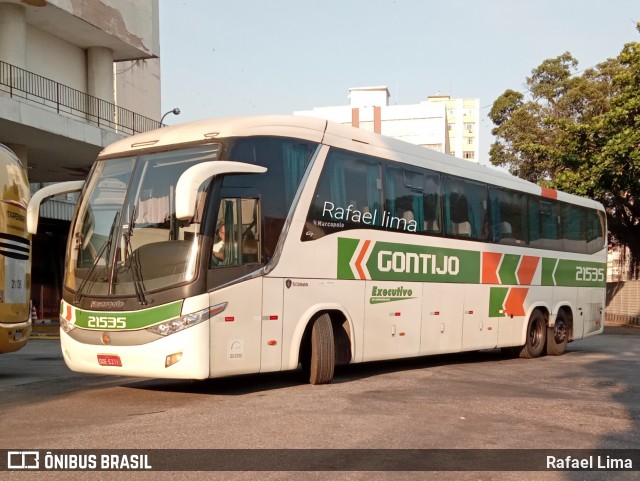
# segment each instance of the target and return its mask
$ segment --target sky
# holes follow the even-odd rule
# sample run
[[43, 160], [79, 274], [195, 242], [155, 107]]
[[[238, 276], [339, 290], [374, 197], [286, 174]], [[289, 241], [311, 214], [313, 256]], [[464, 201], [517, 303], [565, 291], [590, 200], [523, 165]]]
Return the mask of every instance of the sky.
[[640, 18], [640, 1], [634, 0], [310, 0], [159, 0], [162, 113], [177, 107], [181, 110], [180, 116], [168, 115], [164, 121], [169, 125], [207, 118], [240, 115], [287, 114], [316, 107], [348, 105], [348, 88], [385, 85], [391, 90], [390, 104], [415, 104], [437, 94], [480, 99], [480, 161], [487, 164], [493, 124], [487, 116], [493, 102], [508, 88], [524, 92], [526, 77], [545, 60], [569, 51], [578, 62], [578, 72], [618, 55], [626, 42], [640, 42], [640, 36], [635, 27]]

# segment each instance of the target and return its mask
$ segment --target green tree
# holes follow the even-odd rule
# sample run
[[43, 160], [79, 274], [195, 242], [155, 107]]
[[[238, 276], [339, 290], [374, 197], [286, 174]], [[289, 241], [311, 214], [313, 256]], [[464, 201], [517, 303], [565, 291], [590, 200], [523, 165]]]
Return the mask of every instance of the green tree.
[[[526, 79], [527, 92], [506, 91], [495, 101], [489, 115], [495, 126], [492, 133], [497, 137], [489, 152], [492, 164], [507, 167], [512, 174], [542, 185], [593, 198], [603, 203], [607, 211], [610, 241], [629, 247], [633, 277], [640, 275], [640, 169], [640, 43], [632, 42], [625, 45], [618, 57], [604, 61], [595, 67], [578, 74], [577, 69], [578, 62], [567, 52], [555, 58], [546, 60]], [[640, 33], [640, 22], [636, 27]]]

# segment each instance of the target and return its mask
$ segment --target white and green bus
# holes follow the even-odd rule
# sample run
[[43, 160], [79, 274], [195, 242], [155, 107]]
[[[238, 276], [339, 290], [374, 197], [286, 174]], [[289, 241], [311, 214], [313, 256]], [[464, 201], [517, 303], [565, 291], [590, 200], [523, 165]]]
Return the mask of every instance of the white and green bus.
[[[566, 343], [602, 332], [605, 306], [606, 224], [604, 208], [597, 202], [541, 187], [500, 171], [361, 130], [317, 119], [281, 116], [232, 118], [189, 123], [140, 134], [115, 143], [101, 152], [82, 190], [69, 238], [60, 318], [62, 351], [67, 365], [75, 371], [132, 376], [199, 379], [302, 368], [314, 385], [331, 382], [337, 364], [496, 348], [527, 358], [565, 353]], [[52, 187], [32, 202], [28, 215], [32, 231], [37, 224], [37, 205], [45, 196], [79, 187], [75, 184]]]

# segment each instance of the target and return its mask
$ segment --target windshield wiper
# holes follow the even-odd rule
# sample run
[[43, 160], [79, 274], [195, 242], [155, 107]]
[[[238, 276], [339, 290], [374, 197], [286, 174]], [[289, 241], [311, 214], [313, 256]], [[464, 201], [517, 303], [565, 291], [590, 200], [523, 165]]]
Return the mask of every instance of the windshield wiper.
[[105, 269], [109, 268], [109, 258], [114, 232], [121, 212], [116, 212], [115, 216], [110, 228], [109, 234], [107, 239], [98, 252], [84, 279], [78, 287], [74, 296], [74, 303], [79, 303], [83, 296], [82, 291], [83, 293], [84, 288], [91, 277], [106, 249], [107, 253], [105, 259]]
[[139, 256], [137, 254], [132, 258], [132, 262], [131, 271], [132, 271], [133, 281], [137, 299], [140, 305], [147, 305], [148, 303], [144, 292], [145, 290], [144, 285], [142, 279], [141, 268], [139, 260]]
[[133, 230], [135, 223], [136, 214], [137, 210], [137, 206], [134, 206], [131, 213], [131, 217], [127, 229], [123, 234], [125, 242], [125, 247], [129, 261], [129, 269], [132, 274], [134, 287], [137, 299], [140, 305], [147, 305], [148, 301], [145, 295], [145, 290], [142, 278], [141, 266], [138, 255], [133, 253], [131, 243], [131, 238], [133, 235]]

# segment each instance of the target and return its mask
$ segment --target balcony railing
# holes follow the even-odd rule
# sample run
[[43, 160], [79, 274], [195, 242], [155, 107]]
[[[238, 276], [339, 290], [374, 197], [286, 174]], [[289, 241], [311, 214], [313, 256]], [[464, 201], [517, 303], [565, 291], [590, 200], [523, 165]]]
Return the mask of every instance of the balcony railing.
[[0, 61], [0, 90], [8, 93], [12, 97], [17, 97], [33, 101], [55, 110], [59, 113], [66, 113], [86, 120], [103, 128], [126, 134], [133, 134], [148, 131], [161, 127], [160, 122], [140, 115], [134, 112], [115, 105], [111, 103], [7, 63]]

